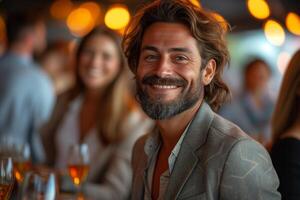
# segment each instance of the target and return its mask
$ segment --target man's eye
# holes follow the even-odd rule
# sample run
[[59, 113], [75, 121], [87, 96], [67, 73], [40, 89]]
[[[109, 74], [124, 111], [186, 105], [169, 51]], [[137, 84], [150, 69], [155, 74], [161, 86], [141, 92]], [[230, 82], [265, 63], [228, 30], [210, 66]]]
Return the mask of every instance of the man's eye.
[[156, 61], [158, 58], [158, 56], [154, 55], [147, 55], [147, 57], [146, 55], [144, 59], [149, 62]]
[[184, 63], [188, 62], [188, 58], [185, 56], [176, 56], [175, 59], [176, 62], [180, 63]]

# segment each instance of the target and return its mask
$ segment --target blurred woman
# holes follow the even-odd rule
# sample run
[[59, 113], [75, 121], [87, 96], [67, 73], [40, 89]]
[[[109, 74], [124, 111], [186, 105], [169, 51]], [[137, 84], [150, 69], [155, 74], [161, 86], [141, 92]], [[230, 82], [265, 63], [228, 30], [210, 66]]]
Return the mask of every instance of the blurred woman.
[[108, 30], [97, 28], [84, 37], [79, 44], [76, 55], [76, 84], [75, 88], [67, 92], [60, 97], [51, 121], [45, 128], [45, 144], [48, 151], [48, 160], [50, 165], [54, 165], [60, 169], [66, 169], [68, 157], [68, 149], [72, 144], [79, 143], [85, 143], [89, 146], [91, 164], [87, 182], [84, 186], [84, 193], [93, 199], [126, 199], [129, 195], [131, 183], [131, 153], [134, 143], [138, 137], [146, 133], [153, 123], [147, 119], [140, 113], [136, 103], [128, 91], [128, 76], [124, 58], [120, 47], [118, 37]]
[[282, 199], [295, 200], [300, 200], [300, 135], [300, 49], [292, 58], [284, 75], [284, 76], [272, 122], [273, 140], [274, 145], [272, 146], [271, 156], [274, 166], [278, 174], [280, 181], [279, 191], [282, 195]]

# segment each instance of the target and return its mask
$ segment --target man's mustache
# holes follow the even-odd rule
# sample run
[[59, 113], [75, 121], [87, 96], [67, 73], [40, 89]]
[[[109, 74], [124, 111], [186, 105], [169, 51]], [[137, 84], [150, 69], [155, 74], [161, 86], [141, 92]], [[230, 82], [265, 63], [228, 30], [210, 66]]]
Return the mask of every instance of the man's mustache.
[[160, 85], [173, 86], [184, 87], [188, 84], [187, 81], [181, 78], [167, 77], [160, 77], [156, 75], [152, 75], [148, 76], [145, 76], [142, 80], [142, 84], [151, 85]]

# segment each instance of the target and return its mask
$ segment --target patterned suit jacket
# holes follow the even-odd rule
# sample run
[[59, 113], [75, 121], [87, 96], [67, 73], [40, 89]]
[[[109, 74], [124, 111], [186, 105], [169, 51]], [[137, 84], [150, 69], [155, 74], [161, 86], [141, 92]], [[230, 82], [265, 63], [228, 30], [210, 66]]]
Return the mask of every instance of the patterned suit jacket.
[[[270, 200], [281, 199], [280, 193], [277, 190], [279, 183], [278, 178], [271, 161], [269, 155], [263, 147], [244, 133], [241, 129], [213, 112], [204, 101], [199, 110], [188, 128], [187, 133], [184, 139], [166, 190], [164, 200], [174, 199], [225, 200]], [[148, 167], [148, 157], [144, 149], [145, 143], [149, 135], [145, 135], [137, 141], [134, 148], [132, 161], [133, 169], [133, 181], [131, 199], [138, 200], [144, 198], [144, 194], [146, 181], [146, 171]]]

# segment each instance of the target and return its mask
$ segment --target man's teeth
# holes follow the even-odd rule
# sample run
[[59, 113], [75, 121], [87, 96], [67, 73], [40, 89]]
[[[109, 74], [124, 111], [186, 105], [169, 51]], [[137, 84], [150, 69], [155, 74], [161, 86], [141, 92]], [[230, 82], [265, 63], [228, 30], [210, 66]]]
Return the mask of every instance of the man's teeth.
[[153, 85], [154, 88], [165, 89], [174, 89], [178, 87], [174, 85], [173, 85]]

